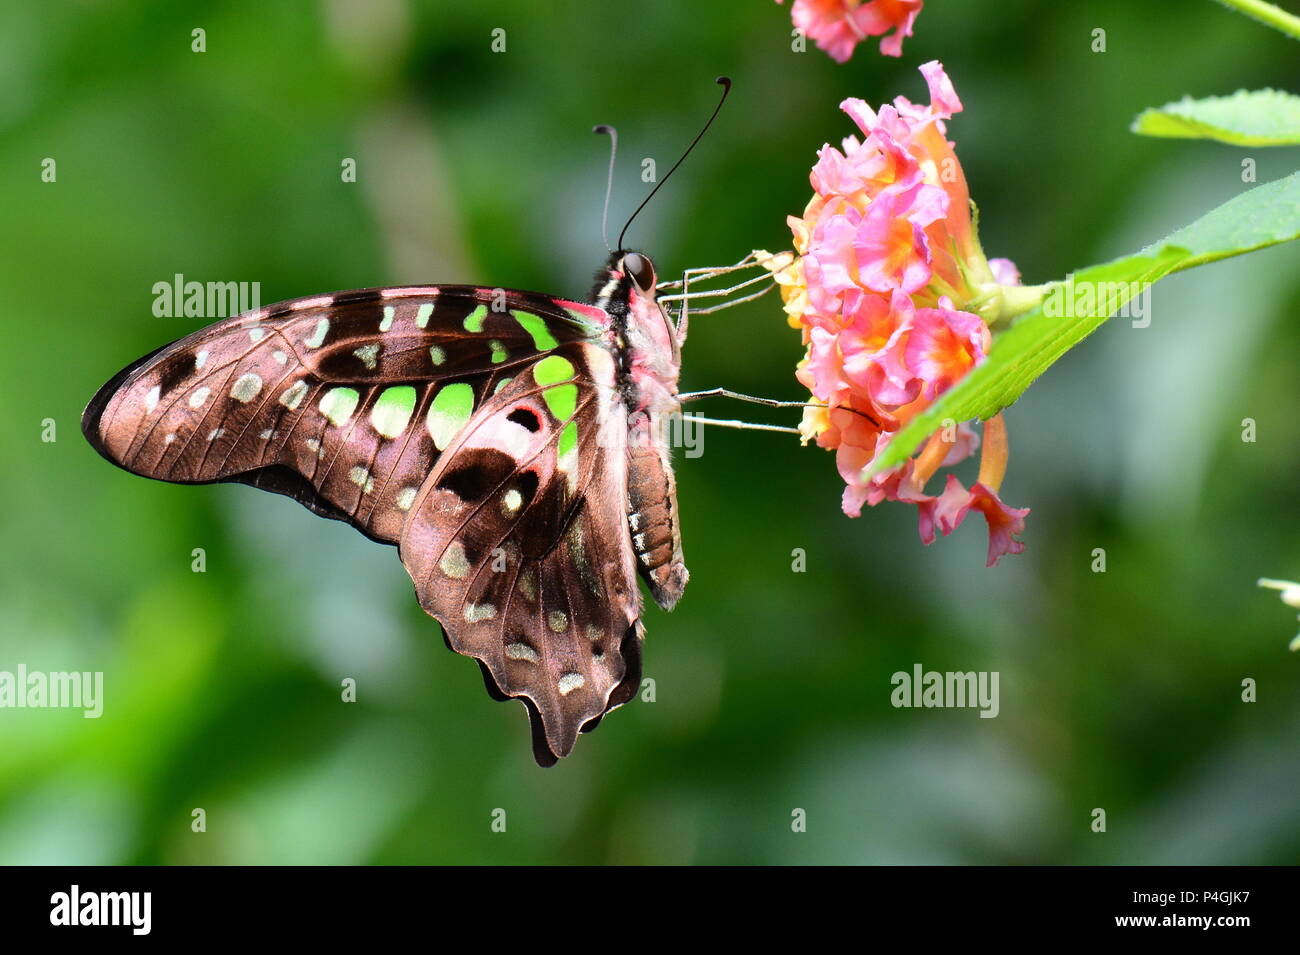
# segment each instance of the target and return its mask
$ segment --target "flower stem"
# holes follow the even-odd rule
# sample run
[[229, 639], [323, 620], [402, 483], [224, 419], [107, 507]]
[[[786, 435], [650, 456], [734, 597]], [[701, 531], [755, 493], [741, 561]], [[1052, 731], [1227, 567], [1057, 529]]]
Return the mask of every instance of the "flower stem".
[[1244, 14], [1284, 33], [1295, 39], [1300, 40], [1300, 17], [1285, 11], [1274, 5], [1263, 0], [1218, 0], [1221, 4]]
[[1015, 319], [1040, 305], [1052, 287], [1051, 283], [1035, 286], [1006, 286], [990, 283], [981, 287], [979, 296], [968, 305], [969, 309], [982, 317], [992, 330], [1007, 326]]

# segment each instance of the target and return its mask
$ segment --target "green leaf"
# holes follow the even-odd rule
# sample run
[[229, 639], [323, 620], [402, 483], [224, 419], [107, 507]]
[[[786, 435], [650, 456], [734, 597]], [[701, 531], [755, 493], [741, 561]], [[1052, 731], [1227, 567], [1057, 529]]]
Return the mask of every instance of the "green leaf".
[[1296, 39], [1300, 39], [1300, 18], [1264, 0], [1218, 0], [1221, 4], [1274, 28]]
[[1014, 402], [1047, 368], [1096, 329], [1144, 287], [1174, 272], [1300, 238], [1300, 171], [1278, 181], [1258, 186], [1232, 199], [1193, 223], [1134, 255], [1076, 272], [1064, 282], [1053, 283], [1045, 300], [998, 337], [984, 362], [902, 429], [868, 470], [868, 477], [904, 462], [946, 419], [957, 422], [989, 418]]
[[1131, 128], [1133, 132], [1154, 137], [1208, 139], [1241, 146], [1300, 145], [1300, 96], [1270, 89], [1254, 91], [1241, 90], [1230, 96], [1208, 98], [1196, 100], [1189, 98], [1145, 111], [1136, 118]]

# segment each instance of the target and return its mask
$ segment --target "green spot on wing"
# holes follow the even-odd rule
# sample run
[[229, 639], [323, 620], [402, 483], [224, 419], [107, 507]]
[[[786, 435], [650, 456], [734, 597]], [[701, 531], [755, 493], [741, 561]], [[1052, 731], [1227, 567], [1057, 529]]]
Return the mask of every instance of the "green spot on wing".
[[578, 439], [578, 428], [576, 422], [570, 422], [563, 430], [558, 441], [557, 448], [558, 455], [561, 459], [576, 451]]
[[370, 419], [373, 426], [378, 433], [387, 438], [395, 438], [405, 430], [413, 413], [416, 401], [416, 389], [411, 386], [393, 386], [384, 390], [377, 399], [371, 411]]
[[357, 391], [351, 388], [343, 387], [336, 387], [325, 393], [320, 402], [319, 408], [322, 414], [336, 427], [341, 427], [350, 419], [359, 401], [359, 395]]
[[445, 385], [437, 392], [429, 406], [426, 418], [426, 426], [436, 448], [441, 451], [445, 449], [468, 421], [472, 413], [474, 405], [474, 391], [470, 384], [461, 382]]
[[520, 310], [512, 310], [511, 314], [521, 327], [531, 335], [537, 350], [542, 351], [548, 350], [557, 346], [558, 342], [549, 330], [545, 319], [538, 315]]
[[463, 321], [463, 325], [466, 330], [475, 333], [482, 332], [487, 310], [485, 305], [480, 304], [472, 311], [467, 315]]
[[496, 340], [490, 341], [491, 357], [491, 362], [495, 364], [505, 361], [508, 357], [508, 351], [500, 341]]
[[543, 398], [551, 412], [558, 421], [565, 421], [573, 416], [576, 406], [578, 390], [574, 383], [552, 386], [543, 391]]
[[559, 355], [550, 355], [538, 362], [534, 367], [533, 372], [536, 382], [543, 387], [570, 380], [575, 376], [574, 367], [571, 362]]

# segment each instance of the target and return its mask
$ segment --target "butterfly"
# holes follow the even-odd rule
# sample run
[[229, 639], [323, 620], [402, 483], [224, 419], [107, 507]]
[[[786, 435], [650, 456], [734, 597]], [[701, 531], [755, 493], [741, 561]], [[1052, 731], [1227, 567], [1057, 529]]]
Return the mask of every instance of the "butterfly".
[[674, 473], [662, 422], [677, 413], [681, 349], [687, 329], [656, 300], [656, 270], [648, 255], [619, 247], [601, 267], [588, 304], [537, 293], [461, 285], [429, 285], [353, 290], [283, 302], [215, 323], [128, 365], [99, 390], [83, 413], [82, 432], [102, 457], [134, 474], [177, 483], [238, 482], [293, 498], [321, 516], [347, 522], [375, 541], [396, 545], [423, 609], [440, 623], [450, 648], [479, 661], [490, 696], [523, 701], [529, 715], [535, 760], [551, 766], [611, 710], [630, 700], [640, 687], [644, 633], [639, 576], [658, 605], [672, 610], [687, 584]]

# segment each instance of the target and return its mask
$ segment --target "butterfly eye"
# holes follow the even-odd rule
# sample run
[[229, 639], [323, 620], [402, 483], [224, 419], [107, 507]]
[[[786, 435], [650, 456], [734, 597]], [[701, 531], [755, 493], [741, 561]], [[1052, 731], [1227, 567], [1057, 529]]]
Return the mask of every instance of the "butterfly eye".
[[623, 266], [625, 271], [636, 283], [643, 292], [649, 292], [655, 286], [656, 278], [654, 268], [651, 262], [647, 257], [635, 252], [631, 252], [623, 257]]

